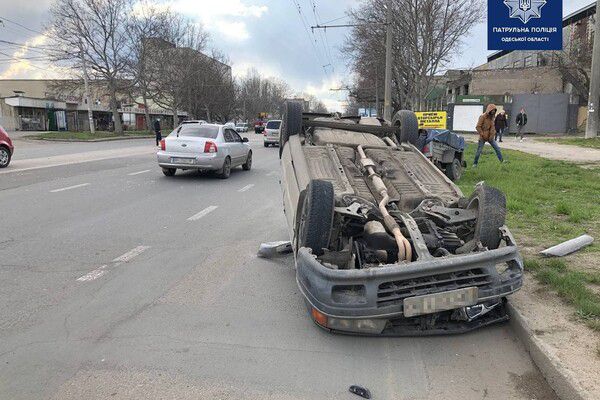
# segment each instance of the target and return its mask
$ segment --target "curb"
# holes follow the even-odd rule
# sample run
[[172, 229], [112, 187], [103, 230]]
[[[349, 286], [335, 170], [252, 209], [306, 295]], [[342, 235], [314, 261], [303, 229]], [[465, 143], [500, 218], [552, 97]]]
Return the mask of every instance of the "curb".
[[507, 306], [510, 317], [510, 324], [513, 330], [529, 352], [531, 358], [545, 379], [561, 400], [593, 400], [590, 396], [573, 377], [572, 373], [563, 367], [560, 358], [555, 355], [551, 348], [536, 336], [523, 314], [508, 301]]
[[103, 142], [114, 141], [127, 140], [150, 139], [154, 139], [156, 136], [125, 136], [121, 137], [103, 138], [86, 140], [80, 139], [70, 139], [48, 138], [24, 137], [22, 138], [26, 139], [37, 140], [41, 141], [64, 142], [92, 143], [97, 142]]

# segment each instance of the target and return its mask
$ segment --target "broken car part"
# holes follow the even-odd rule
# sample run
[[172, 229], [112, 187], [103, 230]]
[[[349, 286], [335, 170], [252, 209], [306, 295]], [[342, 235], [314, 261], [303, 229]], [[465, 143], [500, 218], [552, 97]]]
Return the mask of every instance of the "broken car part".
[[586, 234], [581, 236], [562, 243], [558, 245], [549, 248], [540, 252], [540, 254], [547, 256], [556, 257], [562, 257], [577, 251], [583, 248], [592, 244], [595, 239], [591, 236]]

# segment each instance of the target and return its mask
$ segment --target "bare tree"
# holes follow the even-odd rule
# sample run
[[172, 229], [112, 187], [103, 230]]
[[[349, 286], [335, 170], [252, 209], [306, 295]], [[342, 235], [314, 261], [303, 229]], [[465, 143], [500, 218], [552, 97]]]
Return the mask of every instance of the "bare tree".
[[257, 117], [261, 113], [266, 112], [278, 117], [282, 115], [282, 109], [285, 99], [289, 96], [290, 92], [289, 86], [285, 82], [272, 78], [265, 78], [256, 69], [250, 69], [244, 77], [238, 79], [236, 91], [237, 93], [237, 108], [245, 120], [249, 120]]
[[442, 69], [459, 53], [462, 40], [474, 25], [481, 21], [483, 17], [484, 4], [467, 0], [365, 0], [359, 7], [350, 11], [349, 15], [357, 25], [347, 38], [343, 50], [350, 58], [351, 65], [357, 74], [358, 78], [357, 86], [363, 90], [370, 87], [372, 91], [381, 87], [385, 62], [385, 33], [386, 7], [388, 3], [392, 8], [392, 24], [394, 36], [393, 100], [395, 108], [420, 108], [433, 83], [434, 76]]
[[115, 132], [122, 133], [122, 125], [118, 111], [119, 105], [117, 96], [120, 91], [125, 90], [132, 84], [128, 73], [128, 62], [131, 50], [131, 39], [127, 28], [129, 16], [132, 10], [132, 0], [56, 0], [50, 9], [51, 19], [49, 26], [51, 45], [50, 55], [54, 61], [61, 62], [77, 71], [81, 70], [82, 60], [85, 59], [91, 78], [105, 81], [110, 99], [110, 108], [113, 115]]

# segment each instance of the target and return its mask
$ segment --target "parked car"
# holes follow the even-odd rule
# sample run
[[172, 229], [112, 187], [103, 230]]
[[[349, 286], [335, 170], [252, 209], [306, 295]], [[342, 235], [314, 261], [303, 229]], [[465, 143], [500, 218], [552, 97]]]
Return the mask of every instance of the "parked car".
[[14, 152], [14, 147], [12, 142], [10, 138], [7, 133], [1, 125], [0, 128], [0, 168], [6, 168], [10, 163], [12, 156]]
[[280, 136], [281, 128], [281, 120], [271, 120], [266, 123], [264, 134], [264, 147], [267, 147], [271, 145], [278, 145]]
[[458, 181], [462, 175], [464, 167], [466, 169], [466, 162], [464, 159], [465, 141], [463, 137], [455, 133], [448, 130], [427, 130], [423, 129], [418, 132], [420, 134], [417, 146], [429, 160], [441, 170], [445, 172], [446, 176], [453, 181]]
[[265, 127], [265, 123], [261, 120], [257, 120], [256, 122], [255, 120], [254, 129], [256, 134], [262, 134], [264, 131]]
[[179, 126], [164, 139], [160, 141], [161, 149], [157, 154], [158, 163], [166, 176], [174, 176], [177, 169], [186, 170], [194, 169], [198, 170], [215, 171], [220, 178], [227, 179], [230, 175], [231, 169], [241, 165], [244, 170], [250, 170], [252, 165], [252, 152], [247, 138], [243, 138], [232, 129], [221, 125], [198, 123], [187, 123]]
[[246, 133], [248, 130], [248, 123], [244, 122], [245, 123], [240, 123], [236, 124], [235, 128], [236, 132], [241, 133]]
[[506, 297], [522, 287], [523, 262], [512, 234], [505, 225], [506, 199], [502, 192], [483, 183], [477, 185], [472, 195], [467, 197], [413, 145], [418, 141], [418, 123], [414, 112], [402, 110], [396, 114], [391, 125], [383, 125], [372, 118], [343, 118], [303, 113], [301, 103], [287, 102], [280, 140], [283, 203], [296, 264], [296, 280], [312, 318], [317, 325], [330, 331], [367, 335], [426, 335], [460, 333], [507, 320]]

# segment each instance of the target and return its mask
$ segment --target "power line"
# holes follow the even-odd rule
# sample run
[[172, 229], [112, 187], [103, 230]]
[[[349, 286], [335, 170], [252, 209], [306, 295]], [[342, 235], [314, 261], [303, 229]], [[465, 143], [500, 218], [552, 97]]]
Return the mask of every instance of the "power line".
[[[319, 50], [315, 43], [316, 41], [313, 31], [312, 35], [315, 40], [311, 39], [311, 34], [308, 28], [309, 25], [305, 17], [301, 7], [297, 0], [291, 0], [298, 12], [305, 31], [312, 46], [316, 54], [318, 62], [323, 66], [324, 64]], [[328, 73], [324, 67], [324, 73], [328, 79]]]
[[36, 30], [30, 28], [20, 23], [9, 19], [5, 17], [0, 16], [0, 23], [2, 23], [4, 21], [11, 23], [20, 27], [31, 32], [39, 34], [44, 36], [48, 36], [46, 34]]
[[[2, 52], [0, 52], [0, 55], [3, 55], [8, 57], [15, 61], [28, 61], [27, 59], [16, 57], [14, 57], [9, 54]], [[29, 63], [29, 67], [30, 66], [43, 71], [47, 71], [47, 69], [45, 68], [38, 67], [34, 65], [31, 63]]]

